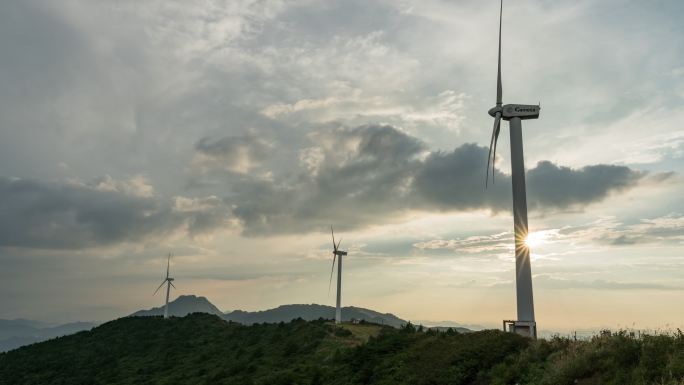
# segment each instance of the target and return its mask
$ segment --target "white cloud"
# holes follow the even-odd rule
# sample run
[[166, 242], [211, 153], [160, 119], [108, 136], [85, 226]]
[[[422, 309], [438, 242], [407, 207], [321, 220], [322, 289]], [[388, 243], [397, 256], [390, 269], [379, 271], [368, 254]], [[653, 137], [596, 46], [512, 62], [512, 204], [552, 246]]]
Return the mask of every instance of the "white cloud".
[[[152, 197], [155, 195], [154, 188], [144, 176], [137, 176], [124, 180], [117, 180], [108, 175], [95, 180], [91, 186], [96, 190], [118, 192], [138, 197]], [[83, 185], [82, 182], [75, 181], [75, 183]]]
[[511, 251], [514, 249], [513, 242], [513, 236], [511, 232], [496, 233], [498, 234], [472, 236], [461, 239], [457, 239], [445, 240], [441, 239], [415, 243], [413, 246], [422, 250], [448, 250], [461, 253], [489, 253], [505, 251]]

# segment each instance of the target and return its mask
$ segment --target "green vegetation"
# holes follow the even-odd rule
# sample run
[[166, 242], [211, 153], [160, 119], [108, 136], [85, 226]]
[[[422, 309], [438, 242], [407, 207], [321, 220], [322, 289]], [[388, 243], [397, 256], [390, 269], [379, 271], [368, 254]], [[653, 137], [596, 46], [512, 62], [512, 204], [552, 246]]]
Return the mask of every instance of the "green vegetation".
[[194, 314], [183, 318], [131, 317], [109, 322], [89, 331], [28, 346], [0, 355], [0, 384], [237, 384], [241, 385], [316, 384], [413, 384], [417, 385], [466, 384], [684, 384], [684, 338], [682, 334], [635, 337], [625, 332], [615, 334], [605, 333], [588, 341], [575, 341], [563, 338], [534, 341], [515, 335], [493, 330], [461, 334], [452, 331], [442, 332], [417, 328], [410, 324], [401, 329], [371, 324], [345, 324], [338, 327], [325, 320], [311, 321], [296, 320], [291, 323], [243, 325], [227, 322], [209, 314]]

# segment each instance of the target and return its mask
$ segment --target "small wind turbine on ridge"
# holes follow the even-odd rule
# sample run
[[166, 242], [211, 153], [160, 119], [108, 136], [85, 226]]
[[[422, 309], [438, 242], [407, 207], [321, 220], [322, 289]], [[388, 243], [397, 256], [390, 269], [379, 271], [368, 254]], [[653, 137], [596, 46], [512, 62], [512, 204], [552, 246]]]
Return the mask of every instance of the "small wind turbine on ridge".
[[342, 319], [341, 314], [341, 288], [342, 266], [342, 256], [346, 256], [348, 252], [338, 249], [341, 242], [341, 239], [335, 244], [334, 231], [331, 224], [331, 231], [333, 246], [333, 261], [331, 271], [329, 286], [329, 292], [331, 284], [336, 260], [337, 259], [338, 272], [337, 273], [337, 291], [336, 304], [335, 323], [340, 324]]
[[169, 273], [171, 253], [169, 253], [167, 260], [167, 266], [166, 277], [160, 285], [155, 291], [153, 295], [155, 295], [164, 284], [167, 284], [166, 297], [164, 311], [164, 319], [168, 319], [168, 310], [169, 302], [170, 288], [171, 286], [175, 287], [172, 282], [175, 278], [170, 277]]
[[510, 130], [513, 208], [514, 220], [516, 275], [517, 320], [503, 320], [504, 331], [508, 325], [510, 331], [523, 335], [536, 338], [537, 332], [534, 310], [531, 269], [530, 262], [530, 250], [525, 241], [528, 233], [525, 175], [521, 119], [522, 120], [539, 118], [540, 105], [507, 104], [502, 106], [501, 53], [501, 40], [503, 0], [501, 0], [500, 13], [498, 55], [497, 90], [496, 106], [490, 109], [488, 113], [495, 119], [490, 143], [486, 174], [486, 188], [489, 180], [489, 165], [492, 164], [492, 181], [494, 182], [496, 148], [499, 134], [501, 119], [509, 121]]

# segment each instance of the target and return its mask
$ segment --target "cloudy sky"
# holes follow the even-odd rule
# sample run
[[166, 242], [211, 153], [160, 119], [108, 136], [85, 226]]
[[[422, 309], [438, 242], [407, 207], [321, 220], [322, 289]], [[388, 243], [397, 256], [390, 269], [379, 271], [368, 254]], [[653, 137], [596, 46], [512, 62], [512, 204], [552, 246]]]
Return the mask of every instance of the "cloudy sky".
[[[334, 303], [327, 289], [331, 262], [329, 226], [334, 224], [350, 256], [345, 260], [343, 303], [389, 312], [410, 320], [452, 321], [498, 327], [502, 319], [515, 318], [514, 273], [508, 128], [504, 126], [497, 156], [496, 184], [484, 190], [484, 177], [492, 120], [485, 112], [495, 104], [497, 1], [304, 1], [11, 1], [0, 2], [0, 318], [53, 320], [106, 320], [163, 303], [151, 294], [162, 279], [166, 252], [173, 252], [172, 268], [179, 294], [205, 295], [222, 310], [258, 310], [288, 303]], [[542, 104], [540, 119], [523, 124], [536, 309], [539, 328], [560, 330], [606, 326], [684, 327], [684, 179], [680, 173], [684, 164], [684, 34], [682, 1], [580, 0], [510, 0], [504, 6], [503, 77], [504, 103]]]

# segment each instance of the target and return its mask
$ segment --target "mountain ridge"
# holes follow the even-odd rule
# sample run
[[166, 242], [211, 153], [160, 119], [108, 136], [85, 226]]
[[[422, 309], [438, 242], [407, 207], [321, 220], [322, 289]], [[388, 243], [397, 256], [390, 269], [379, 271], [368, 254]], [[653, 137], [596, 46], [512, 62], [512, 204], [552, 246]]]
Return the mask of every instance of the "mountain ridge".
[[[268, 323], [289, 322], [295, 319], [300, 318], [307, 321], [315, 320], [320, 318], [327, 319], [334, 319], [335, 315], [335, 307], [326, 305], [314, 304], [285, 304], [275, 308], [252, 312], [240, 310], [235, 310], [225, 314], [224, 319], [249, 325], [257, 323]], [[346, 322], [354, 320], [362, 320], [369, 322], [388, 325], [396, 328], [405, 325], [408, 321], [402, 319], [391, 313], [382, 313], [369, 309], [352, 306], [342, 307], [342, 320]]]
[[[307, 321], [316, 320], [320, 318], [327, 319], [334, 319], [335, 313], [335, 307], [326, 305], [314, 304], [285, 304], [274, 308], [256, 311], [235, 310], [224, 313], [209, 301], [206, 297], [193, 295], [181, 295], [169, 303], [169, 316], [180, 317], [195, 313], [204, 313], [216, 315], [227, 321], [232, 321], [247, 325], [258, 323], [271, 323], [288, 322], [300, 318]], [[361, 307], [349, 306], [342, 308], [342, 320], [346, 322], [356, 320], [388, 325], [397, 328], [404, 325], [408, 322], [390, 313], [383, 313]], [[128, 315], [132, 317], [141, 316], [159, 316], [164, 314], [164, 305], [147, 309], [140, 310]]]

